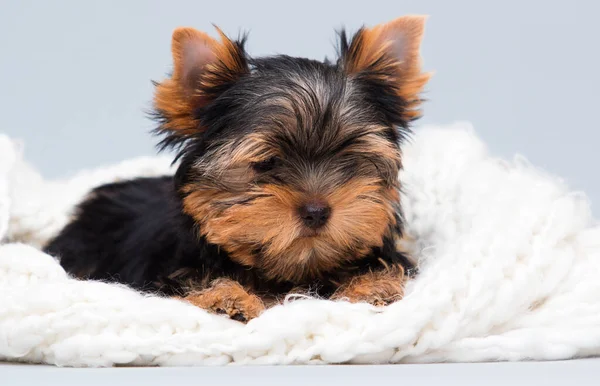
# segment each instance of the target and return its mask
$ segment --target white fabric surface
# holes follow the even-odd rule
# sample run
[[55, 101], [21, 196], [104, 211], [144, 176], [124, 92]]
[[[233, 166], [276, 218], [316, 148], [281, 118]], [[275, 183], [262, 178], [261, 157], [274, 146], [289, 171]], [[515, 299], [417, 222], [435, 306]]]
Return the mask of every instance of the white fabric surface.
[[408, 285], [405, 299], [381, 310], [367, 305], [311, 299], [294, 300], [271, 309], [246, 325], [216, 316], [179, 301], [144, 295], [119, 285], [70, 279], [54, 259], [36, 249], [66, 224], [71, 208], [91, 187], [109, 181], [141, 175], [160, 175], [172, 170], [166, 158], [140, 158], [96, 170], [83, 172], [63, 181], [45, 181], [21, 159], [20, 147], [5, 136], [0, 136], [0, 238], [11, 242], [0, 245], [0, 359], [48, 363], [66, 366], [246, 364], [361, 363], [566, 359], [600, 354], [600, 228], [593, 219], [586, 196], [570, 191], [559, 179], [531, 166], [519, 156], [510, 162], [493, 158], [468, 124], [460, 123], [451, 126], [421, 128], [404, 148], [403, 197], [409, 235], [416, 239], [412, 247], [421, 265], [421, 274]]

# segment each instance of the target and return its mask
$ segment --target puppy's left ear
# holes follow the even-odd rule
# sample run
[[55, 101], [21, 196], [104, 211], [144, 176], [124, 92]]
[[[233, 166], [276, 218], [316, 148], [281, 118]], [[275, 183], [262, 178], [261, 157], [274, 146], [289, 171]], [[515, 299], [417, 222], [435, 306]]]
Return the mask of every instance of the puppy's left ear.
[[387, 23], [380, 24], [372, 28], [363, 28], [354, 35], [349, 45], [342, 40], [342, 46], [341, 59], [344, 70], [351, 76], [358, 77], [392, 87], [402, 100], [404, 107], [403, 115], [405, 120], [409, 121], [416, 118], [420, 115], [417, 108], [421, 101], [419, 95], [432, 74], [421, 72], [420, 47], [427, 16], [411, 16], [401, 17]]
[[161, 124], [156, 132], [168, 135], [162, 143], [163, 147], [183, 142], [187, 138], [204, 131], [196, 112], [216, 98], [249, 71], [246, 55], [243, 47], [244, 39], [237, 41], [232, 41], [217, 28], [221, 40], [214, 39], [207, 34], [192, 28], [185, 27], [174, 30], [171, 47], [173, 59], [173, 72], [170, 78], [156, 85], [154, 104], [155, 112]]

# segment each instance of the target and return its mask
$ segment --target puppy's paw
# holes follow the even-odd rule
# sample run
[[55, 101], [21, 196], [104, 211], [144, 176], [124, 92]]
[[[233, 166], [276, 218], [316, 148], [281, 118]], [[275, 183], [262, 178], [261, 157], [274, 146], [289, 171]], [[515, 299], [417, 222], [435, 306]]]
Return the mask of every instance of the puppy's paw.
[[401, 266], [391, 268], [389, 267], [384, 270], [368, 273], [354, 277], [348, 283], [341, 285], [331, 298], [333, 300], [346, 300], [353, 303], [364, 302], [377, 306], [385, 306], [402, 299], [404, 292], [404, 271]]
[[246, 322], [259, 316], [265, 308], [264, 304], [258, 296], [248, 293], [238, 282], [228, 279], [219, 279], [212, 282], [209, 288], [198, 291], [189, 293], [182, 299], [199, 307], [217, 314], [226, 314], [232, 319], [242, 322]]

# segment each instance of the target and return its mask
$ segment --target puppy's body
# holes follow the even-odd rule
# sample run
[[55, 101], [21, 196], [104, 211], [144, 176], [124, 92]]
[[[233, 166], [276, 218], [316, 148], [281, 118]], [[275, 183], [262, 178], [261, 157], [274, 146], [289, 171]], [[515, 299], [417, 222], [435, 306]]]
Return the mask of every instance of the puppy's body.
[[144, 178], [104, 185], [95, 189], [87, 200], [80, 204], [75, 214], [76, 218], [46, 247], [47, 252], [60, 257], [63, 268], [76, 276], [90, 279], [117, 281], [145, 291], [184, 295], [189, 290], [206, 286], [212, 279], [224, 277], [234, 280], [263, 297], [275, 297], [286, 294], [294, 288], [303, 288], [321, 296], [328, 297], [337, 289], [339, 283], [381, 264], [411, 266], [405, 255], [396, 250], [393, 240], [387, 239], [381, 248], [374, 248], [369, 255], [352, 264], [342, 266], [331, 272], [324, 272], [319, 276], [296, 282], [271, 280], [263, 277], [259, 271], [250, 269], [231, 260], [223, 249], [206, 241], [205, 237], [199, 236], [193, 218], [183, 213], [172, 176], [171, 177]]
[[69, 272], [83, 278], [116, 280], [142, 289], [182, 295], [197, 305], [247, 319], [259, 313], [263, 303], [254, 293], [265, 299], [297, 290], [308, 290], [326, 296], [381, 304], [401, 298], [404, 269], [410, 266], [407, 258], [394, 247], [402, 234], [398, 173], [401, 167], [400, 142], [408, 132], [409, 123], [418, 117], [419, 93], [430, 76], [421, 73], [418, 51], [424, 25], [423, 17], [407, 17], [357, 32], [349, 42], [342, 32], [339, 58], [334, 63], [282, 56], [253, 59], [244, 52], [244, 40], [232, 41], [221, 33], [221, 42], [191, 28], [175, 30], [172, 47], [175, 68], [171, 77], [157, 85], [154, 105], [162, 147], [177, 148], [180, 163], [174, 177], [141, 179], [98, 187], [79, 207], [72, 222], [46, 247]]

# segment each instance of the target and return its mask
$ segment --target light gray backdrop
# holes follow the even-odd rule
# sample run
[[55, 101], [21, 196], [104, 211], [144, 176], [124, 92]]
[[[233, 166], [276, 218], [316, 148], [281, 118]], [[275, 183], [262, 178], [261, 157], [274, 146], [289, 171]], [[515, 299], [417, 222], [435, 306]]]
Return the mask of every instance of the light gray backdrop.
[[496, 155], [505, 156], [521, 153], [538, 165], [564, 177], [573, 188], [586, 191], [596, 202], [600, 201], [598, 134], [599, 87], [600, 83], [599, 23], [600, 3], [596, 1], [480, 1], [398, 1], [159, 1], [138, 0], [98, 1], [48, 1], [0, 0], [0, 131], [25, 140], [27, 157], [49, 177], [65, 176], [79, 169], [111, 162], [138, 155], [154, 153], [154, 140], [148, 133], [152, 126], [143, 113], [149, 107], [152, 94], [151, 79], [161, 79], [170, 68], [170, 36], [176, 26], [187, 25], [210, 31], [212, 21], [234, 36], [241, 29], [251, 30], [248, 51], [254, 55], [283, 53], [320, 59], [333, 53], [334, 29], [344, 25], [352, 29], [389, 20], [406, 13], [430, 14], [422, 52], [425, 68], [437, 72], [428, 87], [424, 123], [449, 123], [459, 120], [471, 121]]

